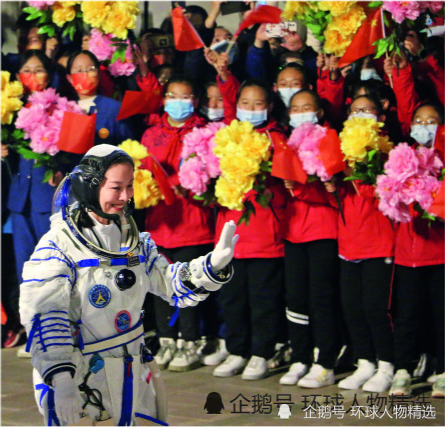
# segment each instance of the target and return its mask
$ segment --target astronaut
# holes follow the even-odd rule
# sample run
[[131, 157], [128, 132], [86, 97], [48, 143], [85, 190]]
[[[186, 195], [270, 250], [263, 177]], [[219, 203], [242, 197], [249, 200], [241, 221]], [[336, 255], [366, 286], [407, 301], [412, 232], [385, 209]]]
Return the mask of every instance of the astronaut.
[[47, 425], [65, 425], [79, 423], [86, 425], [142, 425], [149, 422], [166, 423], [166, 407], [158, 371], [151, 355], [144, 345], [144, 334], [140, 315], [146, 292], [152, 292], [178, 307], [194, 306], [231, 279], [234, 270], [230, 263], [238, 237], [234, 221], [228, 222], [213, 252], [187, 263], [170, 264], [158, 251], [149, 233], [139, 233], [130, 213], [133, 193], [133, 161], [125, 152], [111, 145], [103, 144], [94, 147], [86, 153], [79, 165], [61, 183], [55, 195], [50, 231], [42, 237], [29, 261], [25, 263], [20, 298], [20, 315], [28, 336], [27, 351], [31, 351], [36, 401]]

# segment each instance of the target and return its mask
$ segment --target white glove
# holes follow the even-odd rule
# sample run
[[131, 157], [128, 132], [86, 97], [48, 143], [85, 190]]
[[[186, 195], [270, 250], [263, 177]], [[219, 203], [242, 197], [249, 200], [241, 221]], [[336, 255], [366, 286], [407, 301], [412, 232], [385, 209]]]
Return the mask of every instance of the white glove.
[[59, 418], [70, 425], [77, 424], [80, 420], [80, 414], [82, 411], [81, 399], [79, 390], [69, 372], [61, 372], [54, 375], [52, 381], [54, 388], [54, 397], [56, 413]]
[[225, 223], [224, 227], [221, 234], [220, 238], [211, 256], [210, 261], [213, 271], [217, 272], [221, 270], [231, 262], [234, 253], [234, 249], [237, 242], [239, 238], [239, 235], [234, 235], [236, 228], [236, 223], [232, 220]]

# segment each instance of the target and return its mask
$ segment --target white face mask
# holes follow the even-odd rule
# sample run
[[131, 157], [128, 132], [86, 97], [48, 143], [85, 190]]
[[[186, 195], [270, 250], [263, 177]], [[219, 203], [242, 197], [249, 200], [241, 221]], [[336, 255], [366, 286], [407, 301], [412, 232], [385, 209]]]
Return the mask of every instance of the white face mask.
[[281, 98], [288, 109], [290, 105], [290, 101], [293, 95], [301, 90], [301, 88], [289, 88], [285, 87], [287, 88], [278, 88], [278, 91]]
[[203, 107], [202, 106], [201, 111], [210, 121], [214, 121], [222, 119], [224, 116], [224, 108], [215, 108]]
[[255, 127], [258, 126], [266, 121], [267, 119], [268, 114], [267, 109], [262, 110], [258, 111], [245, 110], [240, 108], [237, 108], [237, 119], [240, 121], [246, 121], [250, 123]]
[[317, 112], [307, 112], [303, 113], [296, 113], [290, 114], [290, 123], [291, 127], [296, 128], [300, 125], [307, 122], [312, 123], [318, 123], [318, 121]]
[[369, 113], [359, 112], [359, 113], [352, 115], [351, 113], [348, 118], [349, 120], [353, 118], [364, 118], [373, 119], [376, 121], [378, 121], [378, 117], [375, 115], [371, 113]]
[[426, 145], [429, 143], [434, 141], [438, 125], [431, 124], [429, 125], [424, 125], [419, 124], [413, 125], [411, 131], [410, 136], [417, 141], [420, 145]]
[[372, 79], [378, 80], [382, 80], [381, 78], [375, 69], [363, 69], [361, 70], [360, 79], [362, 81], [364, 81]]

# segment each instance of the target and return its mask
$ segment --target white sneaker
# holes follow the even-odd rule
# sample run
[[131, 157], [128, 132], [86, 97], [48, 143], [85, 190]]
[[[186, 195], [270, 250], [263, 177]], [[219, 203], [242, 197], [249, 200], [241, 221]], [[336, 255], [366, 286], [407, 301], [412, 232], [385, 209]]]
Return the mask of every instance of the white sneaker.
[[306, 374], [308, 370], [308, 366], [300, 362], [297, 362], [292, 364], [288, 372], [280, 378], [279, 383], [283, 385], [293, 385], [297, 384], [298, 380]]
[[445, 373], [441, 373], [443, 374], [438, 375], [436, 380], [433, 385], [432, 390], [432, 397], [435, 398], [444, 398], [445, 396]]
[[160, 348], [155, 357], [155, 359], [158, 365], [159, 369], [166, 369], [168, 365], [173, 359], [176, 352], [176, 344], [174, 339], [170, 338], [160, 338]]
[[326, 369], [321, 365], [317, 364], [313, 364], [310, 369], [309, 373], [299, 380], [297, 384], [299, 387], [308, 388], [317, 388], [326, 386], [331, 385], [335, 383], [334, 373], [332, 369]]
[[245, 368], [242, 374], [242, 380], [256, 380], [264, 378], [268, 375], [269, 371], [267, 360], [265, 358], [256, 356], [252, 356], [250, 359], [248, 364]]
[[192, 370], [197, 368], [201, 366], [201, 362], [199, 357], [197, 353], [197, 345], [195, 341], [186, 341], [182, 339], [178, 339], [177, 344], [177, 349], [173, 359], [170, 363], [168, 367], [168, 371], [180, 372], [184, 372]]
[[427, 382], [432, 384], [436, 382], [438, 377], [438, 374], [437, 376], [436, 371], [434, 371], [434, 373], [427, 378]]
[[358, 359], [358, 367], [353, 374], [345, 378], [338, 383], [338, 387], [344, 389], [359, 389], [375, 374], [376, 368], [376, 364], [364, 359]]
[[229, 355], [229, 353], [226, 348], [225, 341], [224, 339], [218, 339], [215, 351], [209, 354], [202, 353], [201, 360], [204, 365], [209, 366], [216, 366], [223, 362]]
[[391, 395], [411, 395], [411, 377], [407, 370], [403, 369], [399, 369], [396, 373], [393, 379], [389, 393]]
[[247, 363], [247, 359], [240, 356], [234, 355], [229, 355], [224, 362], [215, 368], [212, 374], [217, 377], [230, 377], [235, 375], [239, 373], [245, 367]]
[[32, 358], [32, 356], [30, 352], [26, 352], [26, 344], [22, 345], [23, 346], [18, 347], [17, 352], [17, 357], [20, 358]]
[[390, 387], [392, 383], [394, 376], [394, 366], [391, 362], [379, 361], [378, 364], [378, 369], [376, 373], [369, 380], [365, 382], [362, 388], [365, 391], [369, 392], [382, 393], [387, 391]]

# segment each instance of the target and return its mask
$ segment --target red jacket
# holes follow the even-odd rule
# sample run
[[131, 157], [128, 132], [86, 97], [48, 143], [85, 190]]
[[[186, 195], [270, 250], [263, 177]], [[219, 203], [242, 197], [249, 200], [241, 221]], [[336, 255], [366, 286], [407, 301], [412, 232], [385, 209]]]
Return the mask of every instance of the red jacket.
[[344, 77], [342, 76], [336, 81], [330, 79], [330, 70], [323, 70], [321, 75], [317, 80], [317, 92], [321, 99], [325, 101], [326, 118], [332, 123], [338, 123], [340, 129], [344, 119]]
[[407, 267], [415, 267], [444, 264], [444, 224], [437, 220], [428, 225], [428, 220], [421, 218], [421, 214], [411, 209], [413, 220], [407, 223], [401, 223], [397, 232], [396, 238], [395, 255], [395, 263]]
[[351, 182], [344, 182], [343, 186], [339, 188], [339, 193], [342, 200], [342, 207], [346, 225], [344, 225], [340, 214], [338, 217], [338, 236], [339, 254], [347, 260], [351, 260], [394, 256], [395, 232], [396, 225], [391, 223], [378, 209], [378, 200], [375, 198], [374, 187], [355, 181], [355, 184], [360, 195], [357, 194]]
[[417, 63], [417, 67], [416, 71], [419, 75], [427, 77], [431, 81], [430, 89], [435, 91], [442, 105], [445, 105], [445, 95], [444, 70], [443, 65], [441, 65], [433, 55], [429, 55], [425, 61], [420, 61]]
[[301, 184], [297, 182], [296, 186], [292, 192], [293, 197], [287, 192], [287, 201], [284, 216], [280, 224], [280, 231], [283, 238], [293, 243], [302, 243], [324, 239], [337, 239], [337, 234], [338, 210], [331, 205], [336, 202], [331, 200], [333, 196], [325, 190], [323, 183], [318, 181], [313, 183]]
[[[196, 201], [191, 196], [184, 198], [176, 195], [176, 199], [172, 205], [167, 205], [162, 201], [157, 205], [148, 209], [146, 219], [146, 230], [150, 232], [158, 245], [168, 248], [173, 248], [203, 244], [214, 243], [214, 225], [212, 209], [208, 207], [203, 207], [201, 203]], [[157, 116], [157, 123], [146, 130], [142, 138], [141, 142], [160, 163], [168, 174], [171, 185], [176, 186], [180, 184], [178, 175], [183, 137], [195, 127], [199, 127], [205, 124], [204, 120], [195, 114], [181, 127], [173, 127], [167, 122], [168, 114], [164, 113], [161, 117]]]
[[[264, 208], [257, 203], [254, 199], [257, 191], [251, 190], [246, 194], [244, 200], [250, 200], [253, 204], [256, 212], [250, 217], [250, 221], [248, 227], [244, 223], [238, 226], [236, 231], [240, 237], [235, 249], [234, 257], [239, 259], [250, 258], [275, 258], [284, 256], [284, 245], [279, 233], [279, 225], [284, 213], [285, 201], [285, 190], [283, 184], [277, 178], [269, 177], [267, 187], [273, 194], [271, 201], [272, 208]], [[230, 210], [226, 208], [221, 208], [218, 214], [215, 235], [217, 242], [226, 221], [233, 220], [238, 223], [243, 211]], [[261, 133], [269, 132], [272, 141], [285, 138], [284, 134], [276, 127], [275, 122], [271, 122], [266, 126], [256, 130]]]
[[223, 82], [218, 74], [217, 81], [219, 89], [223, 98], [224, 114], [225, 118], [224, 121], [226, 124], [230, 124], [232, 120], [237, 118], [236, 96], [240, 86], [239, 82], [231, 72], [229, 75], [227, 81]]

